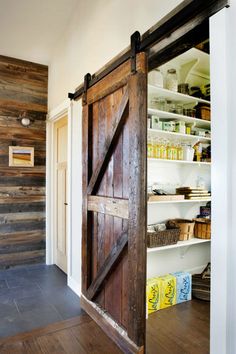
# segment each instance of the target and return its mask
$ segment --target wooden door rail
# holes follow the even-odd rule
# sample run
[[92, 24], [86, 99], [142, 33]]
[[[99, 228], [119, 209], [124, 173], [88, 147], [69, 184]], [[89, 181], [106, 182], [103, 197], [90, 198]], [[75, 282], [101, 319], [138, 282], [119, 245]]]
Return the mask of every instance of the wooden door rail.
[[113, 271], [119, 260], [124, 250], [128, 243], [128, 235], [127, 231], [121, 234], [121, 235], [113, 246], [110, 253], [109, 254], [105, 260], [103, 264], [99, 270], [96, 277], [92, 282], [86, 293], [86, 295], [87, 299], [91, 301], [98, 293], [103, 285], [104, 282], [112, 271]]
[[111, 133], [107, 138], [105, 142], [104, 151], [104, 155], [99, 159], [96, 167], [91, 177], [89, 184], [87, 188], [87, 194], [89, 195], [93, 194], [96, 189], [99, 185], [104, 174], [107, 166], [109, 162], [110, 158], [115, 147], [122, 129], [128, 108], [128, 104], [129, 100], [128, 95], [128, 90], [126, 86], [125, 91], [118, 109], [114, 117], [114, 121]]
[[88, 196], [88, 210], [90, 211], [97, 212], [117, 217], [125, 219], [128, 219], [129, 215], [128, 204], [128, 199], [114, 198], [105, 197], [97, 196]]

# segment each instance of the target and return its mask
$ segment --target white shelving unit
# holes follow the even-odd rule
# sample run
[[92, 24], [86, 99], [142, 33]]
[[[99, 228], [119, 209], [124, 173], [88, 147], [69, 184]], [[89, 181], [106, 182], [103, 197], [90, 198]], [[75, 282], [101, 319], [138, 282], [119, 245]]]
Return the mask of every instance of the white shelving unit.
[[174, 249], [182, 247], [188, 247], [201, 244], [204, 243], [208, 243], [212, 240], [208, 239], [192, 238], [194, 239], [192, 239], [185, 241], [179, 241], [175, 244], [171, 245], [157, 247], [153, 248], [149, 248], [147, 249], [147, 253], [150, 253], [163, 251], [171, 249]]
[[[206, 265], [210, 259], [210, 239], [193, 238], [187, 241], [180, 241], [173, 245], [151, 248], [147, 248], [147, 277], [154, 277], [176, 271], [190, 271], [202, 270], [202, 266]], [[205, 181], [206, 189], [210, 190], [211, 162], [202, 162], [179, 160], [173, 160], [152, 158], [148, 158], [148, 186], [155, 184], [171, 193], [175, 193], [175, 188], [182, 186], [197, 186], [197, 181], [202, 178]], [[189, 87], [205, 85], [209, 83], [210, 78], [209, 67], [209, 55], [200, 51], [195, 48], [192, 49], [163, 65], [159, 69], [165, 78], [168, 69], [176, 69], [179, 83], [189, 83]], [[162, 98], [173, 103], [181, 104], [185, 108], [193, 108], [199, 103], [209, 106], [211, 102], [204, 99], [187, 95], [151, 85], [148, 85], [148, 99], [149, 103], [148, 114], [156, 116], [161, 119], [180, 121], [193, 125], [195, 127], [211, 131], [211, 121], [206, 120], [153, 108], [149, 107], [152, 99], [158, 99]], [[181, 218], [182, 219], [191, 219], [196, 217], [199, 213], [199, 207], [211, 201], [210, 197], [205, 199], [187, 200], [175, 200], [151, 201], [147, 203], [148, 217], [148, 224], [161, 223], [169, 219]], [[203, 137], [159, 130], [155, 129], [148, 129], [148, 136], [154, 138], [165, 138], [169, 141], [189, 143], [193, 146], [198, 142], [205, 144], [211, 144], [211, 137]]]

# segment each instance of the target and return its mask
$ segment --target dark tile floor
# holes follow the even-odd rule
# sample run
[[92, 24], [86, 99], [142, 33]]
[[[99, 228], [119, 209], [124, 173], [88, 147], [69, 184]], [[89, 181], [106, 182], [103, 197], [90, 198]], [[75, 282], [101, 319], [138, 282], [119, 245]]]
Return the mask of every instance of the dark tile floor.
[[10, 336], [19, 333], [24, 332], [66, 319], [74, 317], [81, 313], [79, 297], [67, 286], [67, 277], [57, 266], [35, 265], [31, 266], [20, 267], [12, 269], [0, 271], [0, 337]]

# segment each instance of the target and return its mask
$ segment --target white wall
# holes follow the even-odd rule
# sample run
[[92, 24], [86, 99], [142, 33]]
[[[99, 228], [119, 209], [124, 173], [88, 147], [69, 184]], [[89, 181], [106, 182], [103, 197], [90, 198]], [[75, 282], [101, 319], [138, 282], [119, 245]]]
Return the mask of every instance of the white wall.
[[142, 34], [152, 26], [182, 1], [180, 0], [128, 0], [79, 0], [77, 7], [65, 33], [56, 46], [54, 51], [54, 55], [49, 66], [49, 109], [55, 108], [66, 98], [69, 91], [73, 92], [78, 85], [83, 82], [84, 75], [88, 72], [93, 73], [98, 70], [117, 54], [129, 45], [130, 35], [137, 30]]
[[[84, 75], [88, 72], [93, 73], [98, 70], [122, 50], [129, 45], [130, 35], [138, 29], [141, 35], [182, 1], [178, 0], [172, 0], [166, 1], [162, 0], [116, 0], [80, 0], [66, 31], [63, 36], [55, 47], [54, 52], [49, 68], [49, 112], [55, 110], [67, 97], [68, 92], [74, 92], [75, 88], [83, 82]], [[82, 165], [81, 158], [81, 129], [82, 125], [81, 114], [81, 107], [80, 103], [74, 103], [72, 109], [71, 126], [72, 124], [71, 137], [72, 146], [71, 153], [71, 179], [72, 183], [71, 188], [71, 228], [70, 226], [71, 238], [70, 242], [71, 246], [72, 260], [70, 265], [68, 280], [69, 284], [78, 294], [80, 293], [81, 273], [81, 251], [80, 247], [81, 237], [81, 169]]]
[[235, 65], [236, 61], [236, 45], [235, 32], [236, 26], [235, 22], [236, 16], [236, 0], [231, 0], [229, 9], [225, 10], [226, 21], [226, 68], [227, 72], [228, 116], [227, 114], [228, 122], [228, 162], [229, 184], [228, 188], [229, 200], [229, 232], [227, 254], [227, 314], [227, 345], [226, 354], [236, 354], [236, 303], [235, 299], [236, 289], [236, 259], [235, 255], [236, 249], [236, 175], [236, 157], [235, 153], [236, 131], [236, 104], [235, 93], [236, 73], [236, 69]]

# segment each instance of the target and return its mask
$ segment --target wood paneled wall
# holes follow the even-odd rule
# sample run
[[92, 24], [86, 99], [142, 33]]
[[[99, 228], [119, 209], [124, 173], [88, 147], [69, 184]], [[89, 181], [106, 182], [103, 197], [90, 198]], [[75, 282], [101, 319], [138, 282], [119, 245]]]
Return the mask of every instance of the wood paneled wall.
[[[46, 124], [47, 102], [48, 70], [46, 66], [7, 57], [0, 56], [0, 268], [7, 268], [15, 265], [42, 262], [45, 258], [45, 173], [46, 151]], [[8, 166], [8, 152], [11, 145], [27, 146], [34, 147], [35, 153], [35, 166], [26, 168]], [[29, 128], [23, 127], [17, 119], [24, 112], [35, 121]]]

